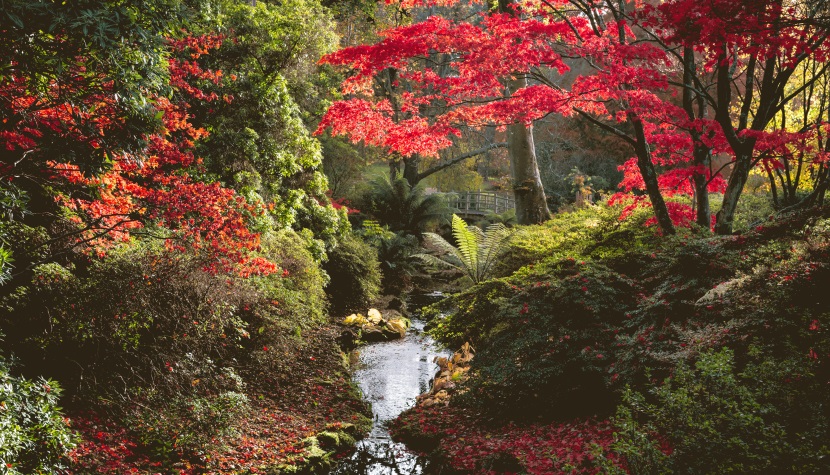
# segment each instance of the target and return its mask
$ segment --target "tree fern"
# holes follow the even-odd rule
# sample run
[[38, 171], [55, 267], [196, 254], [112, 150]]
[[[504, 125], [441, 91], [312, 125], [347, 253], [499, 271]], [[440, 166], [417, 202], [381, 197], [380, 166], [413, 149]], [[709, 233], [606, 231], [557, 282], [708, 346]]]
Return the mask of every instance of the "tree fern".
[[452, 222], [452, 233], [458, 245], [454, 245], [435, 233], [424, 233], [424, 238], [438, 252], [434, 254], [420, 254], [414, 255], [430, 265], [454, 268], [462, 272], [476, 284], [489, 278], [494, 265], [504, 252], [512, 235], [511, 231], [502, 224], [492, 224], [484, 231], [475, 226], [469, 225], [460, 217], [453, 215]]
[[403, 177], [392, 181], [387, 176], [381, 175], [373, 179], [361, 209], [367, 211], [395, 232], [402, 232], [418, 236], [432, 223], [444, 219], [449, 213], [445, 200], [441, 194], [426, 194], [423, 186], [412, 187]]

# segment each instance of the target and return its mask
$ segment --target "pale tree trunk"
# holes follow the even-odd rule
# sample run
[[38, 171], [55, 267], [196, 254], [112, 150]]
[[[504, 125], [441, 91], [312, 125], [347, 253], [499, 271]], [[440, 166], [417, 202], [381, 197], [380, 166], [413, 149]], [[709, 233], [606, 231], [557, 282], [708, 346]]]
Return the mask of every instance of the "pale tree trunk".
[[[545, 193], [541, 181], [535, 149], [532, 124], [514, 123], [508, 127], [508, 150], [510, 159], [512, 182], [516, 206], [516, 219], [519, 224], [538, 224], [550, 219], [551, 215], [547, 205]], [[521, 75], [507, 81], [508, 93], [512, 95], [516, 91], [527, 86], [527, 79]], [[512, 6], [516, 0], [499, 0], [498, 8], [502, 13], [517, 14]]]
[[[536, 157], [532, 125], [526, 125], [521, 122], [508, 126], [508, 148], [510, 159], [513, 188], [516, 205], [516, 216], [518, 224], [537, 224], [550, 219], [551, 215], [547, 205], [545, 193], [542, 185]], [[519, 81], [511, 81], [512, 85]]]

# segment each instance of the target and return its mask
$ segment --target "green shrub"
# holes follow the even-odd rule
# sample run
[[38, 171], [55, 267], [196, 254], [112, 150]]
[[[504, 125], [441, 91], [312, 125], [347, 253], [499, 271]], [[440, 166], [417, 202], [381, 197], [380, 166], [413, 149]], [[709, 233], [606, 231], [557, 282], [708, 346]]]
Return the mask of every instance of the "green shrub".
[[294, 363], [285, 358], [303, 343], [297, 335], [325, 320], [324, 275], [309, 250], [310, 241], [288, 230], [264, 235], [261, 254], [279, 265], [282, 273], [247, 278], [206, 268], [196, 255], [169, 252], [158, 242], [132, 241], [110, 251], [109, 256], [77, 268], [51, 263], [35, 267], [31, 283], [14, 294], [13, 312], [3, 316], [2, 325], [14, 332], [16, 353], [29, 351], [27, 370], [57, 375], [74, 398], [99, 405], [134, 429], [136, 437], [170, 459], [174, 450], [181, 454], [203, 453], [210, 444], [220, 444], [240, 415], [242, 383], [268, 386], [286, 365]]
[[384, 295], [398, 295], [407, 290], [411, 287], [412, 275], [415, 271], [411, 258], [418, 248], [418, 240], [415, 236], [402, 233], [397, 233], [389, 237], [382, 238], [375, 245], [377, 251], [382, 276], [381, 289]]
[[455, 310], [447, 318], [436, 323], [432, 332], [453, 347], [469, 340], [478, 351], [472, 365], [476, 373], [467, 401], [492, 412], [513, 417], [546, 414], [574, 414], [612, 408], [615, 401], [605, 386], [616, 351], [614, 329], [619, 327], [627, 310], [634, 306], [638, 289], [636, 283], [601, 264], [567, 259], [526, 268], [507, 279], [497, 279], [477, 286], [449, 300]]
[[448, 217], [450, 213], [443, 195], [437, 194], [426, 195], [423, 185], [412, 187], [403, 177], [392, 181], [385, 175], [381, 175], [371, 181], [369, 190], [358, 205], [362, 212], [369, 214], [393, 231], [418, 236], [440, 221]]
[[381, 282], [381, 290], [384, 295], [399, 295], [411, 287], [412, 275], [415, 271], [411, 257], [419, 248], [419, 243], [416, 236], [401, 232], [395, 233], [389, 231], [388, 226], [381, 226], [377, 221], [369, 220], [364, 220], [356, 233], [367, 243], [376, 249], [382, 277]]
[[632, 474], [678, 473], [682, 474], [761, 473], [824, 473], [830, 466], [826, 460], [830, 453], [827, 411], [820, 410], [828, 403], [826, 396], [821, 396], [822, 404], [813, 407], [813, 420], [805, 421], [800, 417], [792, 418], [795, 407], [801, 405], [796, 399], [785, 405], [777, 398], [782, 392], [791, 397], [812, 399], [822, 391], [820, 382], [802, 372], [805, 377], [813, 380], [808, 384], [798, 383], [789, 388], [786, 378], [795, 366], [806, 370], [805, 361], [776, 361], [761, 357], [742, 372], [736, 370], [732, 351], [728, 349], [704, 353], [693, 369], [684, 363], [679, 364], [673, 376], [660, 385], [650, 386], [653, 401], [634, 391], [627, 391], [617, 417], [617, 425], [621, 428], [613, 448], [627, 459]]
[[[146, 404], [137, 405], [126, 415], [125, 420], [140, 443], [153, 455], [153, 459], [171, 465], [180, 461], [182, 456], [190, 458], [202, 456], [210, 449], [233, 434], [240, 418], [249, 407], [247, 396], [241, 392], [243, 388], [240, 378], [229, 368], [225, 368], [223, 372], [229, 387], [234, 386], [233, 381], [237, 383], [234, 388], [206, 394], [196, 388], [189, 394], [179, 394], [171, 398], [163, 398], [151, 396], [145, 398]], [[204, 373], [196, 365], [197, 371], [191, 375], [198, 386], [201, 382], [198, 373]], [[176, 371], [187, 371], [182, 365], [178, 365]]]
[[62, 391], [57, 382], [41, 378], [30, 380], [10, 374], [8, 363], [0, 357], [0, 473], [8, 475], [53, 474], [67, 467], [66, 454], [75, 446], [75, 437], [65, 421], [58, 404]]
[[[745, 232], [760, 224], [768, 222], [770, 217], [774, 215], [776, 211], [770, 196], [765, 194], [758, 194], [744, 193], [739, 201], [737, 206], [733, 228], [735, 232]], [[713, 210], [713, 215], [720, 207], [719, 202], [717, 208]]]
[[308, 249], [317, 243], [309, 236], [304, 236], [289, 230], [282, 230], [264, 235], [262, 242], [262, 254], [273, 262], [278, 263], [284, 274], [281, 279], [274, 276], [253, 277], [252, 280], [265, 298], [275, 299], [280, 303], [271, 310], [279, 322], [306, 328], [325, 320], [327, 305], [325, 289], [326, 278], [313, 253]]
[[337, 316], [359, 311], [365, 311], [370, 304], [378, 297], [381, 281], [381, 275], [376, 250], [356, 236], [351, 234], [343, 237], [335, 248], [329, 254], [329, 258], [323, 268], [329, 274], [330, 281], [326, 289], [332, 313]]
[[[787, 218], [787, 225], [772, 224], [744, 236], [718, 237], [685, 233], [652, 244], [650, 234], [619, 227], [618, 232], [640, 235], [627, 247], [612, 240], [613, 232], [591, 245], [586, 223], [599, 219], [598, 227], [616, 226], [596, 217], [606, 212], [602, 208], [556, 218], [552, 224], [520, 228], [507, 259], [530, 262], [507, 277], [476, 285], [436, 305], [428, 312], [442, 316], [430, 324], [434, 335], [453, 348], [468, 340], [479, 350], [474, 365], [478, 375], [470, 382], [469, 402], [497, 413], [517, 409], [536, 416], [544, 405], [574, 413], [581, 408], [600, 412], [617, 398], [615, 392], [626, 384], [642, 387], [652, 378], [664, 378], [679, 362], [690, 361], [710, 348], [728, 345], [744, 355], [751, 344], [780, 359], [830, 352], [830, 343], [821, 333], [807, 330], [827, 322], [830, 295], [821, 286], [829, 280], [830, 220], [815, 215]], [[550, 258], [531, 245], [539, 237], [539, 249], [549, 249]], [[567, 232], [557, 237], [554, 228]]]
[[600, 204], [587, 207], [571, 212], [557, 214], [550, 220], [540, 225], [528, 226], [519, 226], [510, 242], [507, 250], [494, 271], [495, 276], [508, 276], [522, 267], [548, 259], [555, 260], [569, 258], [580, 259], [589, 257], [600, 258], [624, 255], [633, 251], [646, 249], [658, 242], [655, 230], [644, 226], [645, 221], [650, 217], [649, 210], [638, 210], [624, 221], [619, 220], [620, 208]]

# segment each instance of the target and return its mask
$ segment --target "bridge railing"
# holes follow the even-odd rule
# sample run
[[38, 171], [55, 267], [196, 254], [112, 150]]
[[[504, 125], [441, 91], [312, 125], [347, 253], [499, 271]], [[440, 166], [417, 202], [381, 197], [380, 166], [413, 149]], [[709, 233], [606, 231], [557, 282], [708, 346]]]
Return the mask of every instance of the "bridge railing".
[[479, 191], [474, 191], [470, 192], [454, 192], [449, 194], [448, 201], [449, 207], [455, 209], [462, 214], [473, 215], [482, 215], [490, 211], [498, 214], [515, 209], [515, 199], [510, 195], [506, 193]]

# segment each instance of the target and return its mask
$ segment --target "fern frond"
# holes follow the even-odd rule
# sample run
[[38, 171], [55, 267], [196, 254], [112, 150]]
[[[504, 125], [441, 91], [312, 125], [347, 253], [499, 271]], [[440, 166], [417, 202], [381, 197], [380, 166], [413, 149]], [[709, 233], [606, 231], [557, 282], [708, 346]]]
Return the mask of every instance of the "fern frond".
[[505, 251], [508, 244], [513, 236], [513, 232], [501, 223], [497, 223], [489, 226], [488, 227], [480, 249], [482, 266], [481, 270], [482, 276], [488, 276], [495, 264]]
[[423, 254], [418, 254], [414, 256], [432, 265], [455, 268], [463, 272], [476, 284], [486, 279], [489, 275], [494, 265], [504, 252], [508, 242], [512, 236], [512, 231], [502, 224], [492, 224], [484, 231], [475, 226], [469, 225], [460, 217], [453, 215], [452, 226], [453, 235], [458, 245], [454, 246], [438, 234], [432, 233], [423, 233], [425, 240], [437, 251], [439, 255]]
[[422, 234], [427, 243], [438, 250], [439, 255], [449, 254], [458, 257], [458, 249], [438, 234], [432, 233], [427, 232]]
[[435, 256], [430, 254], [425, 254], [421, 253], [412, 255], [413, 258], [417, 258], [423, 261], [427, 264], [436, 267], [454, 268], [463, 272], [466, 273], [466, 270], [461, 266], [452, 263], [444, 259]]
[[452, 220], [452, 231], [457, 244], [458, 251], [463, 263], [474, 282], [478, 281], [477, 269], [478, 265], [478, 256], [479, 236], [473, 231], [470, 228], [463, 219], [454, 214]]

